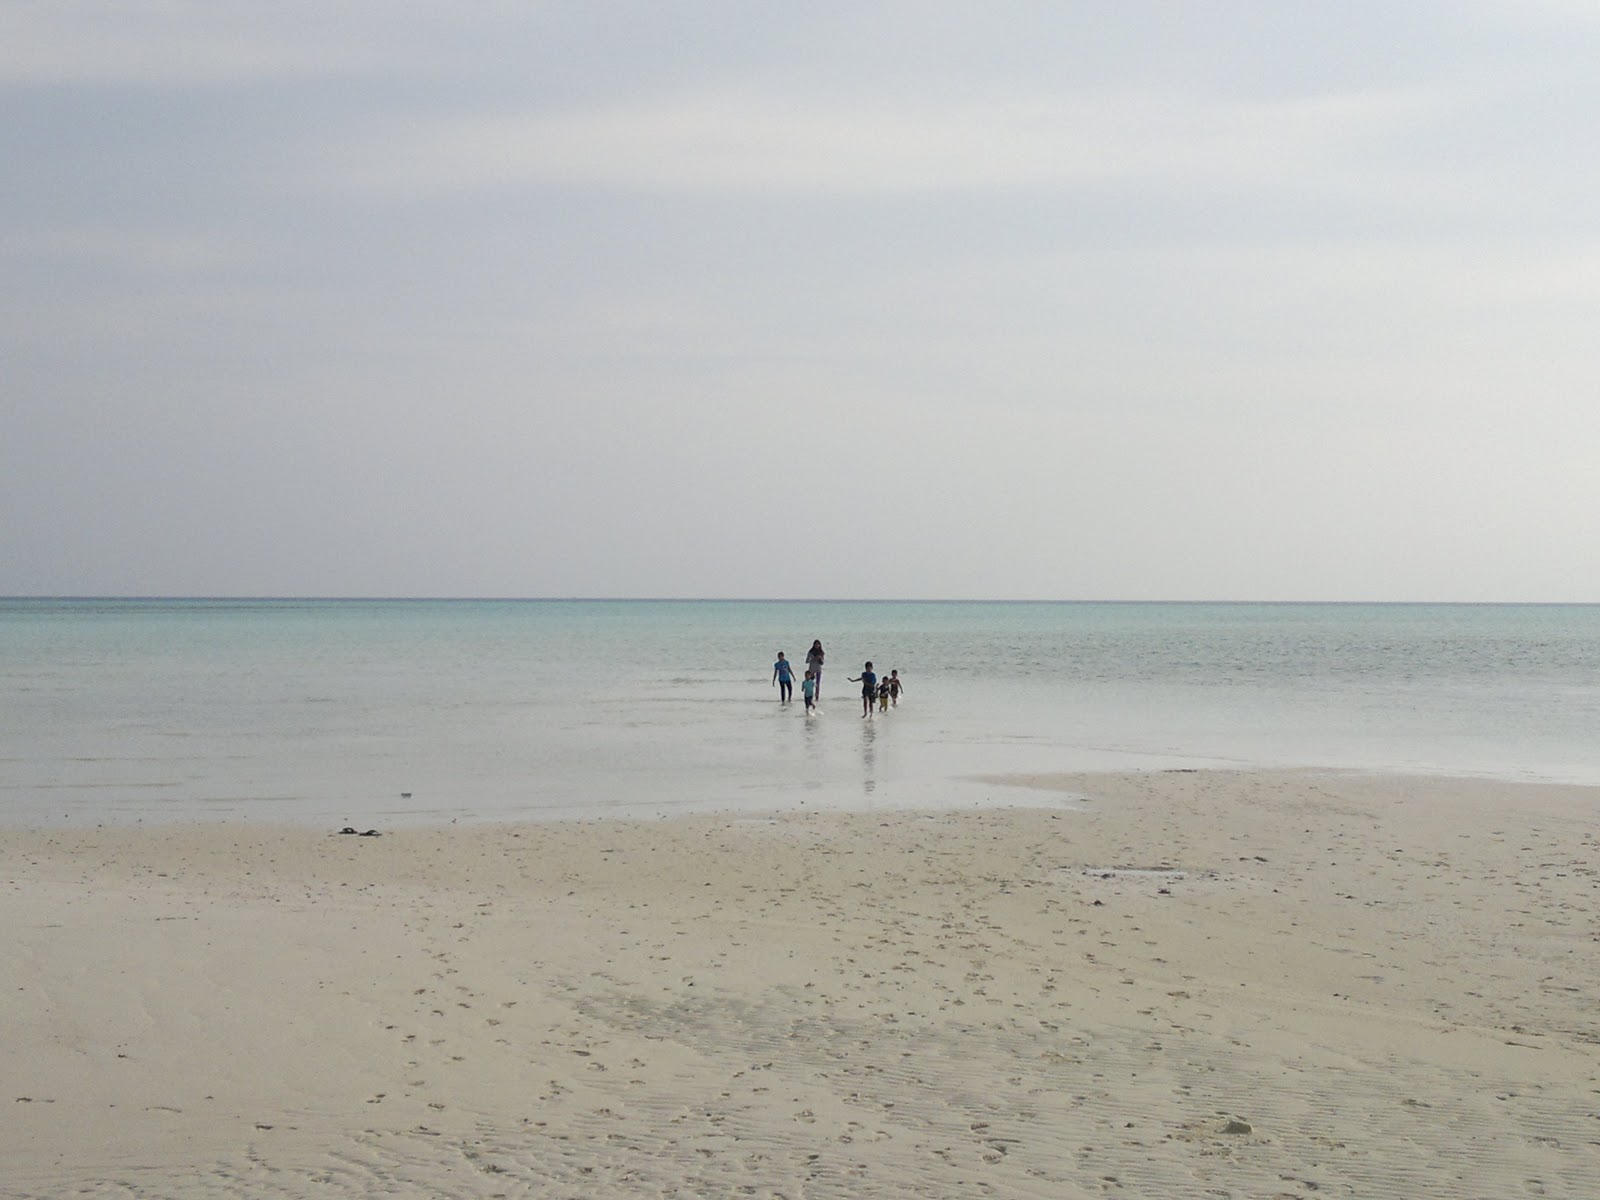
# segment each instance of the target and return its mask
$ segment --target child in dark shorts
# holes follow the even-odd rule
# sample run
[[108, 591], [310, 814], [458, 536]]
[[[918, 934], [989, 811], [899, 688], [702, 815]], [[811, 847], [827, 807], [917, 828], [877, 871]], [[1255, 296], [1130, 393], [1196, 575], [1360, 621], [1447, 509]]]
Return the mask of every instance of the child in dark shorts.
[[872, 714], [872, 707], [877, 691], [877, 677], [873, 670], [873, 665], [870, 660], [865, 663], [863, 674], [857, 677], [848, 677], [850, 682], [858, 682], [862, 683], [863, 718], [870, 718]]

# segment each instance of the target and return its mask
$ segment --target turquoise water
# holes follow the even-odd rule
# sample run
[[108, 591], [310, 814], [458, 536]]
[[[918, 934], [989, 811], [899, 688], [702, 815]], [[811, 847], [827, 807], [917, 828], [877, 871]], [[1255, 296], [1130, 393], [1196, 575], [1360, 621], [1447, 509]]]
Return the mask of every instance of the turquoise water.
[[[648, 815], [707, 809], [977, 805], [1018, 800], [1023, 794], [970, 777], [1024, 771], [1238, 765], [1348, 767], [1600, 784], [1600, 606], [1548, 606], [559, 601], [0, 600], [0, 821], [29, 825], [194, 818], [265, 818], [331, 825], [607, 814]], [[776, 649], [800, 661], [814, 637], [829, 651], [820, 718], [778, 704], [769, 680]], [[867, 657], [906, 680], [901, 706], [866, 723], [847, 678]]]

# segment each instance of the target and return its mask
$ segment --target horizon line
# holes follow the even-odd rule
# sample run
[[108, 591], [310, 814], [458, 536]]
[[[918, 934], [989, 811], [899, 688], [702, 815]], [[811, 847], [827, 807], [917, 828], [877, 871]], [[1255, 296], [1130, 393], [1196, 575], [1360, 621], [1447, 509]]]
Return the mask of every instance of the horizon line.
[[0, 596], [0, 602], [21, 601], [58, 602], [216, 602], [253, 603], [594, 603], [907, 604], [1211, 605], [1354, 606], [1464, 606], [1591, 607], [1600, 603], [1593, 600], [1453, 600], [1212, 598], [1208, 599], [985, 597], [761, 597], [733, 596], [481, 595], [275, 594], [71, 594], [20, 593]]

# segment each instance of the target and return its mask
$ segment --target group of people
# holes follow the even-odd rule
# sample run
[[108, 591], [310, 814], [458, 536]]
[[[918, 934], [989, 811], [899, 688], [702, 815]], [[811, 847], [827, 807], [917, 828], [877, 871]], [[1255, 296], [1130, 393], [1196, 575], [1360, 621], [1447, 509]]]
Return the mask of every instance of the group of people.
[[[882, 712], [897, 704], [903, 687], [896, 668], [880, 681], [869, 659], [860, 676], [848, 677], [849, 681], [860, 683], [864, 720], [872, 716], [874, 702]], [[821, 682], [826, 654], [818, 638], [807, 653], [801, 689], [807, 716], [813, 714], [821, 697]], [[780, 703], [791, 703], [796, 666], [779, 650], [773, 668], [773, 683], [780, 688]]]

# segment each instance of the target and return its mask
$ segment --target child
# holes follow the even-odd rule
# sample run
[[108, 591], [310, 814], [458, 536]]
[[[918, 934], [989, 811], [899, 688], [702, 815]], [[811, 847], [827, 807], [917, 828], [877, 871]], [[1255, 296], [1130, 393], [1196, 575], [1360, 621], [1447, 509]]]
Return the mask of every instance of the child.
[[792, 664], [787, 660], [783, 651], [778, 651], [773, 670], [773, 681], [780, 686], [780, 703], [789, 703], [792, 699]]
[[816, 683], [813, 670], [806, 670], [802, 684], [802, 691], [806, 715], [810, 716], [814, 714]]
[[890, 705], [890, 681], [886, 678], [880, 682], [878, 689], [879, 711], [887, 712]]
[[890, 678], [888, 682], [890, 698], [893, 705], [897, 707], [898, 703], [898, 698], [903, 686], [899, 678], [897, 669], [892, 669]]
[[877, 688], [877, 678], [870, 660], [865, 663], [863, 674], [858, 677], [847, 677], [852, 682], [860, 682], [862, 686], [863, 718], [870, 719]]

